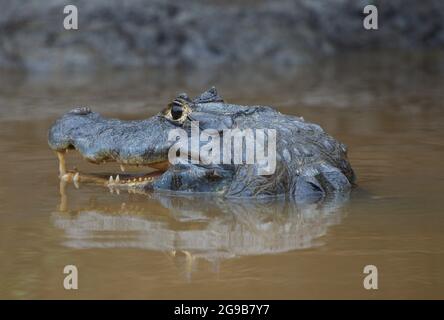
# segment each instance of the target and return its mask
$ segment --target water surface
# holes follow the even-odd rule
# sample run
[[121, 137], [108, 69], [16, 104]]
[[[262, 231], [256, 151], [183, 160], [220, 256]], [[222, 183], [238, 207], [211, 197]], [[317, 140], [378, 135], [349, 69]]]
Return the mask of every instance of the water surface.
[[[444, 143], [443, 66], [441, 54], [411, 57], [369, 56], [347, 57], [295, 70], [254, 70], [241, 73], [231, 70], [131, 73], [118, 72], [99, 77], [75, 76], [28, 77], [5, 73], [0, 90], [0, 268], [0, 297], [16, 299], [31, 298], [192, 298], [444, 298], [444, 213], [442, 208]], [[318, 123], [328, 132], [348, 145], [351, 162], [356, 172], [359, 186], [348, 199], [316, 205], [300, 205], [279, 200], [267, 201], [225, 201], [215, 198], [178, 197], [116, 193], [98, 187], [69, 185], [61, 189], [57, 176], [57, 160], [46, 144], [47, 130], [56, 117], [77, 105], [88, 105], [107, 116], [135, 119], [147, 117], [159, 111], [177, 92], [188, 91], [192, 96], [214, 83], [228, 102], [271, 105], [286, 113], [303, 116], [306, 120]], [[79, 291], [63, 290], [63, 267], [70, 263], [79, 268]], [[363, 268], [371, 263], [379, 269], [379, 290], [369, 292], [363, 288]], [[77, 155], [69, 153], [68, 164], [90, 172], [105, 169], [83, 162]], [[106, 170], [118, 170], [112, 166]]]

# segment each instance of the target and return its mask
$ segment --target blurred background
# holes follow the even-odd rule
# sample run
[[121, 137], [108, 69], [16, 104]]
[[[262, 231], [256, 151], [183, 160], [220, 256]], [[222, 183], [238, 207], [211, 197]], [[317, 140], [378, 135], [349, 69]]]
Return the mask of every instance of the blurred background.
[[[300, 0], [128, 1], [0, 0], [0, 182], [0, 298], [288, 298], [444, 298], [444, 220], [442, 199], [444, 144], [444, 0]], [[347, 202], [337, 207], [298, 207], [288, 203], [262, 204], [231, 204], [220, 201], [203, 202], [192, 199], [167, 199], [131, 194], [110, 194], [108, 189], [70, 186], [62, 193], [59, 187], [56, 156], [47, 147], [47, 131], [54, 120], [75, 106], [88, 106], [105, 116], [126, 119], [144, 119], [158, 112], [181, 91], [194, 97], [214, 84], [226, 102], [249, 105], [270, 105], [285, 113], [297, 115], [316, 123], [349, 147], [349, 157], [357, 176], [358, 187]], [[75, 264], [80, 269], [81, 289], [73, 293], [62, 288], [64, 265]], [[370, 292], [362, 288], [362, 268], [369, 263], [377, 266], [380, 273], [380, 290]], [[63, 8], [70, 3], [78, 7], [78, 30], [65, 30]], [[363, 8], [370, 3], [378, 7], [378, 30], [365, 30]], [[102, 169], [84, 162], [73, 151], [68, 158], [68, 166], [93, 173]]]
[[[439, 0], [392, 0], [388, 1], [366, 0], [308, 0], [206, 1], [136, 0], [120, 1], [114, 0], [74, 1], [54, 0], [40, 1], [2, 0], [0, 19], [0, 68], [15, 69], [31, 72], [94, 71], [109, 68], [177, 67], [196, 68], [214, 67], [223, 65], [250, 66], [265, 65], [286, 67], [321, 60], [326, 57], [352, 51], [391, 49], [412, 51], [441, 48], [444, 43], [444, 3]], [[369, 32], [363, 28], [363, 8], [371, 3], [379, 9], [379, 30]], [[78, 30], [67, 31], [63, 27], [63, 7], [69, 3], [78, 7]]]
[[[441, 89], [439, 83], [444, 69], [443, 55], [444, 35], [444, 2], [437, 0], [397, 0], [385, 1], [363, 0], [316, 0], [198, 1], [140, 0], [118, 1], [111, 0], [77, 1], [52, 0], [40, 1], [0, 0], [0, 99], [3, 103], [0, 113], [4, 118], [55, 115], [78, 103], [97, 107], [96, 111], [139, 113], [149, 106], [159, 108], [179, 92], [187, 91], [192, 96], [215, 84], [226, 99], [236, 98], [238, 103], [258, 103], [278, 106], [305, 105], [354, 107], [385, 104], [389, 101], [399, 100], [399, 95], [413, 95], [415, 100], [433, 105], [438, 102], [422, 93]], [[378, 9], [378, 30], [367, 30], [363, 27], [364, 7], [373, 3]], [[78, 8], [78, 30], [65, 30], [63, 8], [72, 3]], [[403, 104], [402, 108], [409, 108], [409, 104]]]

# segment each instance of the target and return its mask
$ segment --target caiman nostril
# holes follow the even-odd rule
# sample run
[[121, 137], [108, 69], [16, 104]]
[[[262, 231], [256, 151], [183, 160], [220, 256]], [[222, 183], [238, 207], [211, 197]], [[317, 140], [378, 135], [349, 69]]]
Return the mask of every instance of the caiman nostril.
[[82, 107], [77, 107], [71, 110], [69, 113], [79, 115], [86, 115], [92, 113], [92, 112], [91, 108], [84, 106], [80, 106]]

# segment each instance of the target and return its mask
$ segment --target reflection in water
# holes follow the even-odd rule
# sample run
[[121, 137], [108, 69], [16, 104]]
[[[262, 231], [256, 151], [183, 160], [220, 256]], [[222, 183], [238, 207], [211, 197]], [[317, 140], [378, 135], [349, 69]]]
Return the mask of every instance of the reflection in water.
[[[60, 79], [25, 79], [20, 84], [9, 76], [0, 79], [0, 162], [0, 260], [0, 298], [165, 299], [305, 299], [310, 298], [395, 299], [444, 299], [444, 232], [443, 198], [444, 118], [444, 70], [443, 53], [437, 52], [416, 59], [395, 55], [389, 60], [376, 53], [373, 57], [340, 57], [341, 61], [329, 61], [294, 72], [288, 70], [270, 75], [256, 66], [252, 73], [241, 71], [205, 72], [203, 78], [187, 72], [182, 74], [143, 72], [141, 76], [124, 74], [85, 80], [70, 76]], [[76, 105], [88, 105], [107, 116], [128, 119], [143, 119], [162, 109], [166, 101], [183, 91], [195, 94], [215, 83], [230, 103], [273, 105], [282, 112], [298, 116], [319, 124], [327, 131], [349, 146], [351, 162], [357, 173], [359, 188], [344, 208], [340, 203], [298, 206], [280, 200], [264, 203], [223, 202], [219, 199], [196, 199], [122, 193], [118, 195], [81, 185], [78, 191], [70, 184], [67, 200], [61, 208], [53, 212], [59, 200], [56, 158], [47, 146], [47, 130], [54, 119]], [[379, 290], [370, 292], [362, 288], [363, 265], [376, 264], [384, 279]], [[81, 289], [74, 293], [63, 289], [63, 267], [74, 263], [81, 271]], [[92, 172], [98, 169], [71, 154], [69, 162], [81, 171]], [[183, 273], [192, 268], [193, 283], [184, 281]], [[208, 260], [220, 268], [215, 275]], [[360, 190], [365, 190], [372, 196], [362, 195]], [[110, 171], [120, 170], [110, 164]], [[328, 227], [340, 221], [340, 226]]]
[[198, 257], [216, 263], [222, 259], [251, 255], [271, 254], [312, 247], [319, 244], [314, 241], [325, 234], [330, 226], [340, 222], [345, 213], [343, 205], [349, 196], [340, 196], [314, 204], [300, 204], [282, 199], [265, 199], [259, 200], [235, 199], [229, 200], [211, 196], [174, 196], [156, 193], [144, 195], [146, 203], [127, 204], [123, 203], [92, 203], [80, 209], [69, 210], [63, 182], [60, 189], [62, 197], [60, 209], [52, 215], [54, 225], [65, 231], [67, 239], [64, 245], [74, 248], [136, 248], [166, 252], [173, 257], [185, 260], [186, 270], [191, 271], [193, 263]]

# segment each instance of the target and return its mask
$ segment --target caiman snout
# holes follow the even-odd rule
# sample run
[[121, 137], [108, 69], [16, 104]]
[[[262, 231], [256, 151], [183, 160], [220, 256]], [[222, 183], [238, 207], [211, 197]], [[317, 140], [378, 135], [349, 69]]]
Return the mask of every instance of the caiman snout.
[[[90, 175], [89, 178], [74, 171], [69, 172], [66, 168], [65, 159], [66, 150], [75, 149], [88, 161], [97, 164], [108, 162], [116, 162], [120, 164], [121, 170], [125, 171], [125, 166], [147, 166], [164, 172], [168, 167], [168, 151], [170, 144], [167, 139], [169, 129], [174, 127], [171, 123], [157, 115], [145, 120], [126, 121], [115, 119], [107, 119], [85, 107], [80, 107], [72, 110], [57, 120], [49, 130], [48, 141], [50, 148], [57, 152], [59, 163], [59, 174], [62, 179], [75, 181], [82, 179], [89, 182], [111, 183], [123, 183], [129, 181], [133, 183], [147, 181], [148, 174], [136, 175], [123, 174], [107, 177], [99, 175]], [[148, 175], [152, 178], [153, 174]]]

